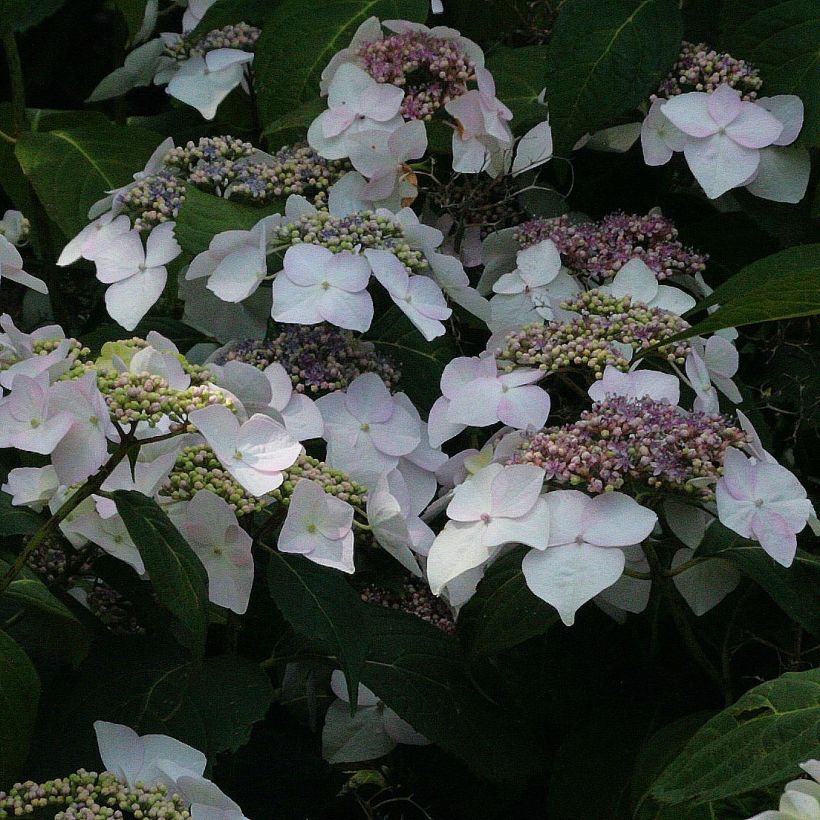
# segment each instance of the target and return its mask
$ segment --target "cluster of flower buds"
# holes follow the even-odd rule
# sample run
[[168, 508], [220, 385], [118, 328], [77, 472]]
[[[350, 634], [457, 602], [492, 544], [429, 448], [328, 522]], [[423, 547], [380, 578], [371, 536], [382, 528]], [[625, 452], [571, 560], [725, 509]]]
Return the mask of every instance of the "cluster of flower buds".
[[[62, 378], [73, 378], [81, 376], [85, 371], [89, 361], [91, 350], [75, 338], [54, 337], [54, 338], [31, 339], [31, 352], [34, 356], [45, 357], [57, 350], [64, 342], [68, 342], [68, 351], [64, 361], [68, 364]], [[0, 372], [9, 368], [20, 360], [13, 347], [0, 348]]]
[[123, 595], [100, 578], [80, 579], [72, 590], [74, 594], [85, 593], [85, 604], [94, 616], [113, 634], [123, 636], [145, 634], [145, 629], [140, 624], [134, 612], [132, 603]]
[[168, 416], [174, 424], [184, 424], [190, 412], [214, 404], [232, 405], [232, 400], [222, 391], [210, 384], [195, 384], [185, 389], [173, 389], [166, 378], [146, 372], [138, 373], [99, 369], [97, 379], [98, 388], [104, 397], [114, 421], [127, 424], [142, 422], [155, 426], [164, 416]]
[[463, 50], [457, 40], [436, 36], [426, 30], [408, 30], [362, 45], [357, 52], [357, 61], [378, 83], [388, 83], [403, 89], [405, 93], [400, 112], [407, 119], [431, 120], [433, 114], [450, 101], [466, 93], [468, 80], [474, 76], [475, 63]]
[[169, 169], [163, 169], [156, 174], [138, 181], [134, 186], [118, 195], [117, 201], [123, 212], [133, 217], [133, 227], [140, 231], [147, 231], [159, 223], [176, 219], [180, 207], [185, 199], [186, 186], [184, 182], [178, 178]]
[[232, 198], [263, 204], [274, 198], [286, 197], [292, 194], [307, 196], [318, 208], [327, 204], [327, 190], [350, 169], [350, 163], [344, 160], [326, 160], [306, 144], [301, 143], [291, 146], [285, 146], [264, 161], [244, 164], [239, 169], [231, 185], [230, 194]]
[[17, 817], [38, 817], [43, 809], [58, 812], [53, 815], [55, 820], [117, 820], [129, 818], [162, 818], [166, 820], [189, 820], [190, 814], [183, 799], [178, 795], [169, 795], [166, 785], [138, 786], [132, 789], [109, 772], [97, 773], [80, 769], [69, 776], [39, 783], [28, 781], [14, 784], [8, 792], [0, 791], [0, 820]]
[[305, 214], [272, 230], [272, 241], [281, 245], [297, 245], [305, 243], [326, 247], [334, 253], [344, 251], [355, 252], [368, 249], [389, 250], [413, 273], [422, 273], [430, 267], [422, 250], [412, 248], [405, 238], [403, 229], [399, 222], [389, 214], [382, 212], [363, 211], [344, 216], [335, 216], [325, 210], [310, 214]]
[[708, 257], [685, 247], [678, 239], [678, 232], [671, 220], [659, 214], [638, 215], [615, 212], [604, 217], [601, 221], [576, 224], [567, 215], [551, 219], [534, 219], [521, 225], [514, 235], [523, 249], [550, 238], [557, 246], [564, 264], [576, 274], [589, 281], [601, 283], [611, 278], [630, 260], [638, 258], [652, 270], [660, 281], [677, 274], [689, 274], [693, 276], [704, 271]]
[[272, 492], [271, 496], [287, 506], [298, 481], [304, 478], [309, 479], [321, 486], [324, 492], [352, 505], [364, 508], [367, 502], [367, 488], [351, 479], [346, 472], [330, 468], [326, 463], [302, 453], [292, 466], [283, 471], [284, 481], [280, 486]]
[[202, 137], [196, 142], [190, 141], [183, 146], [173, 147], [161, 158], [162, 165], [177, 170], [185, 176], [190, 175], [191, 171], [202, 164], [235, 162], [253, 155], [255, 149], [252, 144], [229, 135], [212, 137]]
[[271, 500], [267, 497], [257, 498], [249, 494], [223, 467], [211, 448], [205, 442], [185, 447], [178, 456], [168, 478], [159, 491], [159, 495], [178, 501], [189, 501], [199, 490], [209, 490], [226, 501], [238, 517], [260, 511]]
[[726, 450], [745, 441], [747, 435], [721, 414], [689, 413], [670, 403], [645, 397], [637, 399], [613, 395], [583, 412], [577, 422], [525, 435], [522, 446], [513, 456], [513, 463], [529, 463], [545, 469], [547, 479], [559, 484], [582, 488], [591, 493], [601, 493], [620, 489], [630, 478], [645, 485], [712, 498], [715, 482], [721, 473]]
[[677, 61], [654, 95], [649, 99], [668, 98], [685, 93], [696, 91], [710, 93], [722, 84], [727, 84], [741, 93], [743, 100], [751, 101], [755, 99], [762, 85], [758, 70], [742, 59], [737, 59], [724, 52], [718, 52], [708, 47], [706, 43], [694, 44], [684, 40]]
[[175, 42], [167, 44], [165, 48], [165, 54], [175, 60], [182, 61], [194, 56], [201, 56], [218, 49], [231, 49], [249, 52], [253, 52], [257, 41], [261, 33], [260, 29], [243, 22], [212, 30], [202, 36], [184, 37]]
[[46, 584], [51, 584], [78, 575], [88, 574], [91, 570], [91, 556], [78, 556], [78, 561], [74, 562], [70, 561], [60, 541], [47, 539], [28, 557], [27, 566], [39, 575]]
[[447, 634], [454, 634], [456, 627], [452, 612], [443, 599], [434, 595], [425, 581], [408, 575], [398, 587], [388, 589], [373, 585], [366, 586], [360, 593], [361, 600], [367, 603], [402, 611], [429, 623]]
[[373, 345], [350, 332], [325, 323], [312, 326], [296, 325], [282, 325], [281, 331], [269, 341], [255, 340], [238, 341], [221, 350], [213, 361], [220, 365], [233, 360], [250, 364], [262, 370], [275, 362], [281, 364], [289, 374], [295, 391], [313, 397], [344, 389], [359, 375], [366, 372], [376, 372], [390, 389], [396, 389], [400, 376], [400, 370], [389, 357], [376, 352]]
[[[624, 372], [629, 369], [631, 356], [627, 347], [636, 352], [654, 346], [690, 327], [683, 319], [659, 308], [651, 308], [626, 296], [619, 298], [594, 289], [581, 294], [573, 300], [561, 303], [561, 308], [578, 314], [576, 318], [529, 324], [518, 331], [508, 334], [496, 355], [500, 366], [509, 371], [517, 367], [536, 367], [550, 374], [566, 368], [589, 368], [597, 379], [602, 378], [605, 367], [609, 364]], [[683, 365], [690, 346], [686, 340], [659, 346], [653, 353], [677, 365]]]

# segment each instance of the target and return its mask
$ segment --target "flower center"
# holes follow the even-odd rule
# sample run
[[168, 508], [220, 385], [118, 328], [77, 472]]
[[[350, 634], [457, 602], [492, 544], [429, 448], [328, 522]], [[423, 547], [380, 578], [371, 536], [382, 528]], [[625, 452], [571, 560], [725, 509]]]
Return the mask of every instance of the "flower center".
[[367, 423], [362, 423], [360, 426], [360, 430], [364, 432], [369, 432], [370, 428], [369, 424]]
[[309, 523], [306, 528], [307, 532], [311, 534], [313, 534], [317, 532], [317, 527], [315, 523]]
[[754, 503], [757, 508], [761, 508], [764, 504], [764, 499], [760, 498], [757, 498]]
[[241, 460], [243, 459], [243, 455], [241, 451], [237, 450], [236, 450], [233, 456], [234, 460]]
[[38, 428], [40, 425], [40, 420], [35, 418], [32, 418], [30, 422], [32, 428]]
[[487, 513], [482, 513], [480, 517], [481, 521], [485, 524], [489, 524], [492, 520], [491, 516]]

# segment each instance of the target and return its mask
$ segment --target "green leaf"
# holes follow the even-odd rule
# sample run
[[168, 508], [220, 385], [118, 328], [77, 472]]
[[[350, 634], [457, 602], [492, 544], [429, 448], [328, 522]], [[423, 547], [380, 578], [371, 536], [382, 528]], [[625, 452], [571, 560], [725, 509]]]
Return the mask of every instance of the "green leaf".
[[305, 140], [307, 131], [312, 121], [328, 106], [325, 98], [316, 96], [280, 117], [268, 125], [263, 134], [267, 139], [271, 149], [275, 150], [286, 144]]
[[517, 133], [522, 133], [539, 122], [547, 119], [548, 109], [546, 105], [539, 102], [538, 98], [546, 84], [548, 46], [536, 45], [519, 48], [504, 47], [494, 50], [487, 60], [487, 67], [492, 74], [496, 84], [496, 93], [499, 99], [510, 108], [514, 116], [511, 125]]
[[556, 611], [530, 591], [527, 586], [521, 570], [521, 560], [528, 550], [524, 548], [519, 548], [502, 557], [491, 566], [478, 586], [476, 593], [463, 608], [459, 615], [459, 626], [467, 637], [468, 649], [471, 655], [489, 655], [502, 651], [546, 632], [559, 619]]
[[12, 506], [12, 497], [4, 493], [0, 493], [0, 538], [19, 535], [33, 535], [45, 522], [45, 518], [26, 507]]
[[401, 387], [417, 406], [429, 409], [440, 394], [439, 383], [444, 368], [458, 353], [450, 336], [445, 335], [428, 342], [396, 306], [392, 306], [375, 318], [364, 338], [372, 342], [378, 351], [391, 357], [399, 363], [401, 368]]
[[185, 254], [195, 255], [207, 249], [212, 238], [218, 233], [229, 230], [249, 230], [264, 217], [274, 213], [282, 213], [284, 209], [284, 202], [261, 207], [243, 204], [205, 193], [189, 186], [184, 201], [179, 210], [176, 222], [175, 234]]
[[464, 760], [478, 775], [497, 781], [523, 784], [542, 767], [543, 754], [535, 744], [530, 725], [484, 698], [468, 679], [457, 641], [424, 621], [402, 612], [359, 603], [359, 633], [372, 636], [368, 660], [363, 669], [362, 682], [418, 731], [442, 748]]
[[568, 152], [583, 135], [614, 124], [619, 115], [630, 111], [646, 100], [675, 62], [683, 34], [678, 0], [570, 0], [561, 9], [549, 44], [546, 98], [557, 152]]
[[348, 46], [358, 26], [372, 15], [382, 19], [403, 19], [423, 23], [428, 11], [428, 0], [301, 0], [283, 0], [269, 16], [257, 44], [254, 64], [258, 108], [261, 121], [267, 127], [318, 94], [320, 75], [335, 54]]
[[87, 212], [91, 205], [104, 196], [106, 191], [122, 186], [131, 180], [134, 173], [141, 170], [150, 155], [162, 139], [156, 134], [144, 129], [113, 125], [105, 127], [62, 129], [49, 132], [23, 132], [15, 148], [16, 157], [50, 216], [67, 236], [75, 236], [88, 222]]
[[797, 317], [820, 314], [820, 244], [795, 246], [753, 262], [719, 287], [705, 300], [689, 312], [694, 313], [714, 304], [721, 304], [720, 308], [677, 338], [685, 338], [726, 328]]
[[318, 566], [302, 556], [272, 552], [269, 557], [268, 582], [271, 596], [284, 617], [297, 632], [323, 651], [332, 656], [340, 669], [344, 672], [351, 702], [356, 703], [356, 694], [368, 648], [368, 632], [361, 630], [361, 622], [357, 612], [361, 601], [339, 571]]
[[125, 21], [128, 33], [127, 45], [133, 43], [134, 38], [141, 30], [145, 16], [146, 6], [146, 0], [114, 0], [114, 4], [123, 16]]
[[113, 493], [117, 509], [144, 562], [158, 599], [187, 629], [193, 638], [192, 650], [197, 657], [203, 652], [208, 623], [208, 579], [203, 565], [171, 521], [154, 500], [135, 491], [120, 490]]
[[253, 25], [261, 26], [273, 7], [277, 4], [277, 0], [217, 0], [206, 12], [199, 24], [193, 31], [197, 34], [204, 34], [214, 29], [234, 24], [240, 21]]
[[25, 13], [18, 18], [15, 24], [15, 29], [22, 32], [37, 25], [55, 13], [65, 4], [66, 0], [30, 0], [27, 3], [21, 4], [25, 9]]
[[20, 769], [27, 757], [31, 735], [38, 708], [40, 693], [40, 680], [28, 657], [14, 640], [4, 632], [0, 631], [0, 715], [4, 716], [0, 724], [0, 790], [11, 786], [20, 773]]
[[207, 659], [192, 682], [186, 698], [201, 716], [207, 736], [209, 756], [228, 751], [234, 752], [249, 741], [253, 725], [264, 718], [273, 699], [274, 692], [269, 678], [256, 662], [234, 655], [223, 655]]
[[[51, 593], [42, 581], [26, 567], [21, 574], [5, 589], [0, 598], [23, 606], [28, 612], [27, 619], [33, 618], [37, 626], [48, 630], [63, 649], [70, 649], [70, 655], [75, 662], [81, 660], [88, 650], [89, 638], [85, 628], [69, 609]], [[4, 576], [9, 567], [9, 564], [0, 559], [0, 577]]]
[[726, 0], [722, 7], [722, 45], [735, 56], [747, 60], [760, 70], [765, 96], [780, 94], [795, 94], [801, 98], [805, 106], [805, 119], [800, 141], [809, 146], [820, 146], [820, 50], [816, 47], [820, 39], [820, 17], [816, 0]]
[[707, 722], [694, 736], [681, 753], [664, 771], [650, 790], [651, 797], [660, 803], [676, 805], [690, 803], [696, 805], [739, 795], [784, 781], [802, 773], [798, 763], [820, 756], [820, 668], [808, 671], [787, 673], [775, 680], [759, 685], [745, 694], [734, 704]]

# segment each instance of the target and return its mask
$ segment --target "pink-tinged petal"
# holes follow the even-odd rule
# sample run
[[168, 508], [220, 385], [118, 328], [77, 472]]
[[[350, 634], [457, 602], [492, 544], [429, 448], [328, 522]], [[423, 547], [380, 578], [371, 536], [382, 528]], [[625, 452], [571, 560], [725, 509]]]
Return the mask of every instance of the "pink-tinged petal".
[[778, 564], [787, 567], [791, 566], [795, 556], [797, 547], [796, 535], [784, 518], [771, 510], [757, 510], [751, 518], [751, 527], [752, 535], [761, 545], [765, 552], [771, 556]]
[[612, 492], [593, 497], [583, 513], [581, 534], [586, 542], [603, 547], [624, 547], [638, 544], [648, 537], [657, 522], [657, 515], [651, 510], [638, 504], [634, 499], [622, 493]]
[[402, 162], [413, 159], [421, 159], [427, 150], [428, 142], [425, 123], [420, 120], [414, 120], [404, 124], [390, 134], [387, 143], [390, 153], [398, 160]]
[[495, 477], [491, 484], [490, 495], [491, 502], [490, 511], [493, 517], [517, 518], [531, 512], [542, 491], [545, 473], [543, 469], [538, 468], [533, 465], [522, 464], [506, 466]]
[[[480, 105], [480, 96], [477, 91], [472, 90], [445, 104], [445, 110], [459, 122], [468, 139], [473, 136], [483, 132], [483, 117]], [[454, 134], [454, 138], [458, 138], [458, 131]]]
[[204, 408], [192, 411], [189, 415], [190, 421], [205, 438], [208, 443], [217, 454], [221, 452], [233, 454], [236, 447], [236, 442], [240, 424], [234, 413], [224, 405], [211, 405]]
[[715, 494], [719, 521], [725, 526], [744, 537], [748, 538], [752, 536], [751, 522], [757, 510], [753, 501], [737, 498], [729, 492], [725, 477], [717, 482]]
[[751, 182], [746, 185], [747, 190], [755, 196], [773, 201], [795, 204], [801, 201], [806, 193], [811, 171], [810, 155], [807, 149], [801, 146], [790, 146], [785, 148], [770, 147], [760, 150], [760, 163], [757, 174]]
[[351, 293], [336, 288], [332, 288], [326, 291], [317, 289], [319, 294], [316, 306], [318, 312], [323, 320], [342, 328], [362, 332], [368, 330], [372, 322], [374, 310], [371, 295], [366, 291]]
[[364, 254], [369, 263], [373, 274], [379, 283], [394, 297], [400, 298], [406, 295], [409, 284], [409, 275], [405, 266], [392, 252], [383, 250], [366, 250]]
[[729, 85], [724, 83], [708, 96], [707, 108], [710, 116], [719, 127], [724, 127], [735, 121], [741, 113], [744, 105], [740, 98], [740, 93]]
[[25, 428], [13, 434], [10, 439], [10, 445], [27, 452], [33, 452], [45, 455], [52, 453], [71, 428], [75, 422], [74, 416], [67, 412], [61, 412], [40, 423], [36, 428], [32, 427]]
[[753, 464], [747, 456], [737, 448], [731, 447], [725, 452], [723, 465], [724, 474], [721, 480], [730, 494], [737, 500], [754, 500], [757, 496], [757, 479]]
[[163, 222], [152, 229], [146, 241], [146, 248], [145, 263], [147, 267], [157, 267], [168, 264], [180, 254], [182, 250], [174, 235], [175, 222]]
[[756, 497], [765, 499], [767, 503], [778, 503], [805, 499], [807, 495], [805, 488], [789, 470], [777, 463], [758, 463], [750, 466], [754, 479], [754, 492]]
[[391, 709], [385, 708], [383, 715], [384, 728], [388, 735], [395, 741], [400, 744], [421, 746], [430, 744], [430, 741], [420, 733], [415, 731], [411, 725], [398, 716], [398, 714]]
[[359, 113], [376, 122], [383, 122], [391, 119], [398, 114], [404, 97], [404, 90], [388, 83], [375, 83], [365, 90], [361, 95], [358, 106]]
[[708, 197], [714, 199], [733, 188], [745, 184], [752, 176], [758, 168], [760, 153], [757, 149], [746, 148], [738, 144], [726, 134], [716, 134], [706, 139], [691, 140], [684, 148], [684, 154], [690, 169]]
[[507, 543], [520, 543], [541, 550], [546, 549], [549, 545], [549, 534], [550, 516], [549, 507], [543, 497], [536, 499], [536, 503], [530, 511], [518, 518], [506, 517], [493, 518], [488, 521], [481, 536], [482, 543], [488, 546], [496, 546]]
[[543, 551], [533, 550], [526, 555], [522, 562], [522, 571], [528, 587], [534, 594], [556, 608], [563, 623], [569, 627], [573, 624], [577, 610], [596, 595], [613, 584], [621, 577], [625, 564], [625, 556], [621, 550], [601, 548], [587, 544], [573, 544], [551, 547]]
[[507, 373], [499, 374], [498, 381], [504, 386], [509, 389], [516, 388], [526, 385], [532, 385], [541, 380], [544, 375], [543, 371], [527, 368], [517, 368]]
[[455, 488], [453, 497], [447, 508], [447, 514], [450, 519], [463, 522], [475, 522], [480, 520], [483, 515], [489, 515], [492, 511], [492, 497], [493, 485], [499, 475], [503, 472], [504, 468], [501, 464], [491, 463], [477, 472], [474, 476]]
[[129, 331], [134, 329], [139, 322], [162, 295], [167, 279], [167, 270], [163, 267], [146, 269], [112, 285], [106, 290], [105, 297], [106, 307], [110, 316], [123, 327]]
[[435, 447], [439, 447], [445, 442], [456, 436], [465, 429], [466, 425], [451, 422], [447, 420], [447, 415], [449, 407], [449, 401], [446, 397], [442, 396], [435, 402], [430, 411], [428, 418], [428, 433], [431, 445]]
[[560, 490], [547, 493], [544, 497], [550, 511], [550, 546], [556, 546], [575, 542], [581, 532], [584, 513], [591, 501], [590, 497], [577, 490]]
[[224, 301], [234, 303], [242, 301], [255, 292], [261, 282], [267, 273], [265, 256], [256, 247], [246, 246], [231, 253], [217, 265], [207, 283], [207, 288]]
[[[309, 145], [317, 151], [323, 158], [339, 160], [347, 157], [348, 151], [345, 136], [325, 136], [324, 129], [331, 115], [331, 111], [325, 111], [316, 118], [308, 128], [307, 137]], [[332, 124], [329, 129], [334, 130]]]
[[525, 281], [531, 286], [546, 285], [557, 276], [561, 269], [561, 259], [556, 244], [551, 240], [547, 239], [518, 252], [516, 259], [517, 269], [526, 277]]
[[451, 520], [435, 539], [428, 556], [426, 568], [431, 591], [438, 596], [448, 583], [465, 572], [480, 566], [494, 554], [494, 548], [485, 546], [481, 541], [479, 535], [483, 527], [483, 523], [463, 523]]
[[341, 539], [327, 539], [322, 536], [317, 542], [314, 548], [306, 557], [314, 563], [332, 568], [350, 574], [354, 573], [355, 569], [354, 562], [354, 534], [350, 532]]
[[763, 108], [779, 120], [783, 125], [783, 131], [773, 144], [777, 146], [788, 146], [796, 140], [802, 127], [804, 119], [804, 106], [802, 100], [794, 95], [778, 95], [771, 97], [756, 99], [755, 104]]
[[267, 416], [255, 414], [240, 427], [236, 441], [236, 448], [242, 455], [242, 462], [248, 464], [260, 472], [269, 473], [281, 471], [289, 467], [295, 462], [302, 450], [301, 444], [295, 440], [280, 423]]
[[345, 105], [329, 109], [321, 115], [320, 120], [322, 133], [325, 138], [332, 138], [340, 136], [352, 124], [356, 117], [356, 111], [350, 106]]
[[709, 371], [728, 378], [734, 376], [739, 366], [739, 358], [737, 350], [731, 341], [719, 336], [712, 336], [706, 341], [704, 359]]
[[325, 266], [325, 273], [333, 286], [352, 293], [356, 293], [366, 288], [370, 278], [370, 267], [366, 259], [358, 255], [344, 251], [336, 254], [332, 254], [332, 258], [328, 260]]
[[660, 112], [676, 127], [685, 134], [692, 137], [701, 138], [708, 137], [716, 133], [719, 127], [712, 117], [709, 111], [709, 95], [702, 92], [690, 92], [672, 98], [660, 106]]
[[483, 378], [495, 379], [497, 372], [497, 366], [494, 357], [488, 356], [486, 357], [458, 357], [449, 362], [443, 371], [440, 384], [444, 396], [451, 398], [456, 391], [467, 385], [476, 379]]
[[292, 395], [289, 402], [281, 412], [285, 426], [289, 433], [299, 441], [321, 437], [324, 430], [323, 420], [318, 408], [313, 400], [306, 396], [297, 393]]
[[345, 63], [338, 68], [330, 84], [328, 95], [328, 101], [329, 107], [334, 108], [338, 106], [348, 106], [357, 110], [359, 99], [366, 90], [376, 85], [376, 81], [365, 71], [352, 63]]
[[333, 258], [333, 253], [325, 247], [304, 243], [289, 248], [283, 259], [283, 273], [292, 283], [302, 286], [308, 286], [320, 283], [325, 277], [325, 269], [327, 265]]
[[549, 414], [551, 404], [549, 394], [538, 386], [531, 385], [511, 389], [503, 393], [499, 400], [496, 408], [498, 419], [504, 424], [514, 428], [523, 430], [543, 427]]
[[641, 142], [642, 152], [645, 164], [651, 167], [655, 167], [664, 165], [669, 162], [673, 155], [673, 151], [650, 122], [648, 118], [643, 121], [641, 128]]
[[379, 376], [374, 373], [366, 373], [359, 376], [349, 385], [345, 395], [345, 405], [350, 414], [360, 422], [367, 423], [387, 422], [396, 409], [394, 401], [388, 389]]
[[144, 755], [144, 747], [142, 741], [134, 730], [127, 726], [101, 721], [95, 721], [94, 726], [99, 752], [105, 769], [126, 781], [132, 788], [135, 784], [135, 777], [143, 769]]
[[[716, 606], [740, 584], [740, 574], [733, 564], [723, 559], [713, 559], [695, 565], [673, 577], [673, 581], [678, 591], [685, 600], [695, 615], [701, 616]], [[671, 566], [673, 570], [691, 559], [695, 553], [693, 549], [682, 548], [677, 551], [673, 557]]]
[[658, 293], [658, 282], [654, 273], [640, 258], [633, 258], [622, 267], [615, 276], [610, 286], [610, 291], [617, 299], [628, 295], [639, 301], [649, 304], [654, 300]]
[[735, 142], [745, 147], [754, 149], [763, 148], [772, 144], [776, 141], [783, 131], [783, 124], [774, 116], [752, 102], [744, 102], [739, 114], [725, 129], [727, 135]]
[[421, 442], [421, 431], [420, 422], [416, 419], [402, 407], [396, 405], [389, 419], [383, 422], [371, 423], [369, 433], [372, 443], [380, 452], [389, 456], [405, 456], [412, 452]]
[[499, 402], [503, 394], [503, 386], [496, 378], [478, 378], [467, 384], [462, 386], [451, 395], [447, 416], [448, 420], [454, 423], [461, 423], [471, 426], [483, 427], [494, 424], [499, 420], [497, 410]]

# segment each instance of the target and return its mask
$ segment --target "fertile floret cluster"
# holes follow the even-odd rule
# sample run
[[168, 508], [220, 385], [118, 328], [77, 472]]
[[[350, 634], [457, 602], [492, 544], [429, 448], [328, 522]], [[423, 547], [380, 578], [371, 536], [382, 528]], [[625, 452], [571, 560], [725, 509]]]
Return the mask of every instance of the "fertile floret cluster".
[[321, 205], [325, 202], [327, 189], [349, 169], [349, 164], [343, 161], [327, 161], [304, 144], [283, 147], [271, 157], [257, 152], [253, 145], [230, 136], [204, 137], [169, 150], [161, 159], [161, 167], [117, 195], [117, 208], [132, 218], [134, 228], [141, 231], [149, 230], [161, 222], [175, 220], [185, 199], [188, 186], [193, 186], [205, 192], [261, 206], [291, 194], [305, 195]]
[[327, 189], [351, 169], [347, 160], [328, 160], [320, 157], [316, 151], [305, 144], [281, 147], [270, 159], [245, 164], [240, 167], [231, 185], [230, 192], [231, 198], [257, 203], [266, 203], [272, 199], [292, 195], [302, 195], [308, 197], [318, 208], [327, 203]]
[[[84, 373], [91, 351], [76, 339], [59, 337], [47, 339], [35, 339], [31, 341], [31, 351], [34, 356], [46, 356], [54, 351], [66, 340], [69, 344], [68, 350], [65, 360], [68, 366], [63, 378], [72, 378], [80, 376]], [[0, 371], [6, 370], [21, 360], [12, 347], [0, 348]]]
[[147, 372], [137, 373], [99, 369], [97, 379], [98, 387], [108, 405], [112, 419], [121, 423], [130, 424], [143, 421], [154, 427], [166, 415], [175, 424], [184, 424], [190, 412], [214, 404], [224, 404], [231, 407], [232, 401], [225, 393], [210, 384], [196, 384], [182, 390], [172, 388], [165, 378]]
[[169, 795], [166, 785], [129, 787], [110, 772], [96, 773], [80, 769], [67, 777], [36, 783], [31, 780], [16, 784], [7, 792], [0, 791], [0, 820], [15, 817], [39, 817], [43, 809], [54, 813], [54, 820], [118, 820], [122, 818], [162, 818], [166, 820], [188, 820], [190, 814], [182, 797], [178, 795]]
[[219, 49], [229, 49], [252, 52], [261, 33], [260, 29], [243, 22], [212, 30], [202, 36], [186, 37], [165, 46], [165, 54], [176, 60], [182, 61], [194, 56], [203, 56], [209, 52]]
[[429, 587], [423, 580], [408, 576], [399, 587], [388, 589], [372, 585], [365, 586], [360, 595], [362, 601], [380, 606], [405, 612], [429, 623], [447, 634], [454, 634], [456, 627], [452, 612], [442, 598], [434, 596]]
[[[569, 368], [589, 368], [596, 379], [602, 378], [605, 367], [611, 365], [622, 371], [628, 370], [631, 358], [625, 344], [635, 352], [646, 349], [685, 330], [689, 325], [680, 317], [658, 308], [651, 308], [626, 296], [618, 298], [597, 290], [592, 290], [581, 294], [573, 300], [561, 303], [561, 308], [578, 314], [577, 318], [530, 324], [508, 335], [496, 355], [501, 367], [508, 371], [518, 367], [536, 367], [550, 373]], [[683, 365], [689, 348], [688, 342], [680, 341], [658, 346], [652, 353], [678, 365]]]
[[474, 73], [475, 63], [461, 48], [456, 40], [436, 36], [422, 31], [407, 31], [365, 44], [358, 51], [357, 58], [364, 69], [378, 82], [392, 84], [406, 91], [400, 112], [407, 119], [430, 120], [433, 114], [451, 100], [463, 95], [467, 90], [467, 82]]
[[423, 252], [410, 246], [398, 221], [388, 214], [381, 212], [362, 211], [342, 217], [335, 216], [326, 211], [319, 211], [312, 214], [304, 214], [294, 221], [285, 223], [273, 232], [273, 242], [280, 247], [305, 243], [323, 246], [334, 252], [348, 251], [353, 252], [357, 249], [373, 249], [388, 250], [398, 257], [412, 273], [422, 273], [430, 266]]
[[599, 222], [573, 223], [569, 216], [547, 219], [535, 219], [522, 224], [516, 232], [516, 238], [523, 249], [546, 239], [551, 239], [557, 246], [564, 264], [577, 275], [593, 283], [601, 283], [611, 278], [631, 259], [639, 258], [652, 270], [661, 281], [677, 274], [694, 275], [703, 271], [708, 257], [685, 247], [678, 239], [678, 231], [668, 218], [655, 214], [643, 216], [616, 212], [606, 216]]
[[620, 489], [630, 479], [644, 485], [689, 493], [708, 498], [713, 496], [714, 483], [721, 474], [726, 449], [745, 441], [745, 434], [722, 415], [686, 411], [674, 405], [646, 397], [640, 399], [612, 396], [584, 411], [578, 421], [525, 436], [522, 446], [513, 457], [513, 463], [529, 463], [545, 469], [548, 480], [598, 493]]
[[744, 60], [739, 60], [724, 52], [718, 52], [703, 43], [694, 44], [684, 40], [678, 59], [670, 72], [651, 99], [668, 98], [694, 91], [710, 93], [722, 84], [727, 84], [741, 93], [742, 99], [750, 101], [755, 99], [762, 85], [758, 70]]
[[205, 443], [185, 447], [180, 453], [166, 481], [159, 491], [160, 496], [171, 498], [175, 501], [188, 501], [200, 490], [209, 490], [226, 501], [238, 517], [260, 511], [270, 501], [269, 497], [257, 498], [249, 494], [223, 467], [211, 448]]
[[345, 472], [330, 468], [326, 463], [302, 453], [292, 466], [283, 471], [284, 480], [281, 486], [271, 493], [275, 499], [287, 505], [298, 481], [304, 478], [309, 479], [320, 485], [326, 493], [352, 505], [363, 507], [367, 502], [367, 488], [351, 479]]
[[324, 323], [312, 326], [283, 325], [281, 331], [269, 341], [255, 340], [238, 341], [220, 352], [214, 362], [220, 365], [233, 360], [244, 362], [263, 370], [275, 361], [282, 365], [291, 377], [294, 390], [314, 397], [338, 390], [344, 390], [357, 376], [367, 372], [376, 372], [390, 389], [395, 389], [400, 377], [400, 371], [390, 358], [376, 352], [373, 345], [350, 332]]

